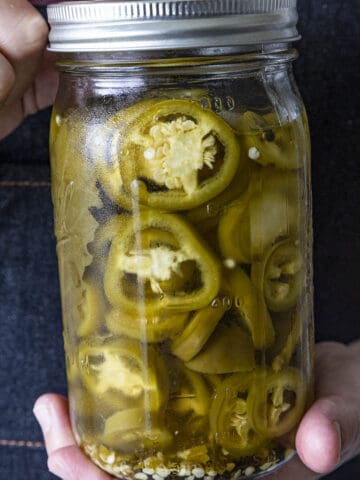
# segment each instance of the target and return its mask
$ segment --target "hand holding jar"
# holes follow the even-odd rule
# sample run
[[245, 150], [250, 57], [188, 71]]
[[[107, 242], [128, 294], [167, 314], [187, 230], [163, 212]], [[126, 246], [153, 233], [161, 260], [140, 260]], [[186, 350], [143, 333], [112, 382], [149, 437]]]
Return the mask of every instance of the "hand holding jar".
[[[281, 469], [268, 476], [269, 480], [314, 480], [338, 467], [360, 453], [359, 417], [360, 393], [359, 371], [360, 367], [360, 342], [358, 341], [347, 346], [339, 343], [321, 343], [316, 346], [315, 355], [315, 373], [316, 395], [315, 402], [305, 415], [297, 431], [296, 444], [299, 456], [292, 460]], [[95, 467], [80, 450], [76, 445], [72, 434], [66, 401], [61, 397], [48, 394], [40, 398], [35, 405], [35, 412], [43, 428], [49, 459], [49, 470], [64, 480], [76, 480], [81, 477], [90, 480], [110, 480], [109, 476]]]
[[[83, 455], [75, 448], [70, 430], [65, 428], [65, 442], [83, 465], [95, 475], [100, 475], [94, 466], [83, 461], [86, 454], [97, 467], [119, 478], [142, 480], [172, 477], [241, 479], [271, 475], [294, 454], [294, 432], [312, 401], [313, 363], [310, 160], [306, 114], [292, 77], [291, 62], [297, 55], [287, 44], [296, 39], [296, 0], [262, 3], [260, 13], [257, 1], [247, 5], [217, 1], [215, 11], [210, 3], [177, 1], [177, 11], [162, 8], [167, 2], [138, 2], [129, 4], [121, 2], [70, 3], [50, 8], [50, 49], [61, 53], [58, 64], [62, 79], [53, 112], [50, 138], [53, 197], [62, 300], [70, 414], [73, 436]], [[56, 472], [56, 452], [50, 437], [50, 464]], [[63, 401], [53, 397], [63, 418], [67, 417]], [[297, 447], [306, 459], [300, 427]], [[326, 470], [337, 458], [315, 468]]]
[[53, 56], [45, 51], [48, 33], [48, 28], [44, 19], [27, 0], [0, 0], [0, 136], [1, 140], [19, 125], [26, 116], [34, 113], [52, 104], [56, 93], [58, 76], [53, 67]]

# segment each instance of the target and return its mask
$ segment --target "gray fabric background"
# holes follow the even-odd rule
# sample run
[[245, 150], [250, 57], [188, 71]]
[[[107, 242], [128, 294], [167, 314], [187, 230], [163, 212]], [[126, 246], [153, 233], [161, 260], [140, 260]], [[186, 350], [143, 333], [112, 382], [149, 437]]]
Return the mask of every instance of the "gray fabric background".
[[[0, 143], [0, 373], [0, 480], [48, 480], [55, 478], [47, 472], [45, 451], [37, 442], [41, 442], [41, 433], [32, 415], [32, 406], [37, 396], [46, 391], [65, 393], [65, 384], [60, 309], [50, 193], [47, 139], [49, 115], [48, 111], [30, 118], [12, 135]], [[313, 147], [313, 186], [315, 239], [314, 246], [316, 334], [318, 340], [340, 340], [346, 342], [360, 337], [360, 311], [359, 288], [360, 256], [360, 175], [359, 158], [360, 104], [359, 85], [360, 19], [359, 0], [299, 0], [301, 41], [297, 46], [301, 55], [295, 66], [296, 75], [309, 115]], [[346, 480], [360, 478], [360, 459], [358, 458], [326, 477], [327, 480]]]

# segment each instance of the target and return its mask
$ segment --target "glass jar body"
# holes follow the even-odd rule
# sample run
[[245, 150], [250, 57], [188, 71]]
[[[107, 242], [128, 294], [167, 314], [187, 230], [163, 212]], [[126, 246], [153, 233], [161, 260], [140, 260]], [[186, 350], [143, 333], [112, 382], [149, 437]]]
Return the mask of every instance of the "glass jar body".
[[116, 63], [68, 61], [60, 62], [61, 84], [53, 112], [50, 138], [53, 197], [61, 289], [70, 409], [75, 437], [88, 456], [103, 469], [120, 478], [214, 477], [254, 478], [279, 466], [293, 452], [292, 435], [312, 397], [312, 296], [311, 209], [309, 140], [305, 112], [292, 77], [289, 53], [269, 55], [253, 55], [152, 62], [122, 65]]

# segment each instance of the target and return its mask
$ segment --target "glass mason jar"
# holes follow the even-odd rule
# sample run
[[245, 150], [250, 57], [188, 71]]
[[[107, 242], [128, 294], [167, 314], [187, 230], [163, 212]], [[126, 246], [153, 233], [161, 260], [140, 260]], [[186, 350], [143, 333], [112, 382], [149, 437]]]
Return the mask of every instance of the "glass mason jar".
[[296, 0], [242, 1], [156, 1], [122, 2], [74, 2], [49, 6], [50, 49], [59, 52], [60, 87], [53, 112], [50, 138], [53, 198], [62, 299], [64, 334], [71, 418], [76, 440], [92, 461], [116, 477], [143, 480], [185, 477], [189, 480], [221, 476], [225, 478], [256, 478], [274, 470], [294, 453], [294, 432], [312, 397], [312, 349], [313, 345], [310, 162], [306, 114], [292, 75], [291, 62], [297, 57], [289, 42], [296, 40]]

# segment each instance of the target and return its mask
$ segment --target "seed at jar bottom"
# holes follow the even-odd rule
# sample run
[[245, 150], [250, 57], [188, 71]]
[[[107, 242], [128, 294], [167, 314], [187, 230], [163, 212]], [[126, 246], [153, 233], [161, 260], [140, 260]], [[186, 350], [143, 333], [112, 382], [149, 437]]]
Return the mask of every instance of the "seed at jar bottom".
[[147, 475], [144, 473], [139, 472], [135, 474], [134, 477], [137, 480], [148, 480], [148, 475]]
[[256, 471], [255, 467], [251, 466], [250, 466], [246, 468], [244, 472], [245, 476], [249, 477], [250, 476]]
[[[214, 462], [210, 460], [206, 462], [201, 467], [199, 463], [195, 465], [188, 461], [181, 462], [178, 456], [176, 459], [173, 455], [167, 455], [162, 452], [156, 452], [154, 456], [145, 458], [140, 461], [135, 459], [127, 464], [121, 455], [102, 446], [98, 447], [84, 444], [82, 447], [87, 452], [91, 452], [90, 458], [99, 466], [116, 477], [131, 480], [163, 480], [167, 478], [173, 478], [177, 477], [187, 479], [210, 480], [220, 475], [226, 477], [241, 471], [244, 477], [250, 477], [274, 469], [285, 455], [284, 453], [276, 459], [277, 452], [273, 450], [269, 452], [267, 460], [262, 462], [260, 458], [256, 456], [256, 465], [249, 465], [251, 458], [244, 458], [242, 462]], [[105, 455], [115, 457], [115, 461], [110, 464], [106, 462], [107, 458]], [[131, 463], [137, 466], [131, 467]], [[153, 464], [154, 468], [148, 467]]]

